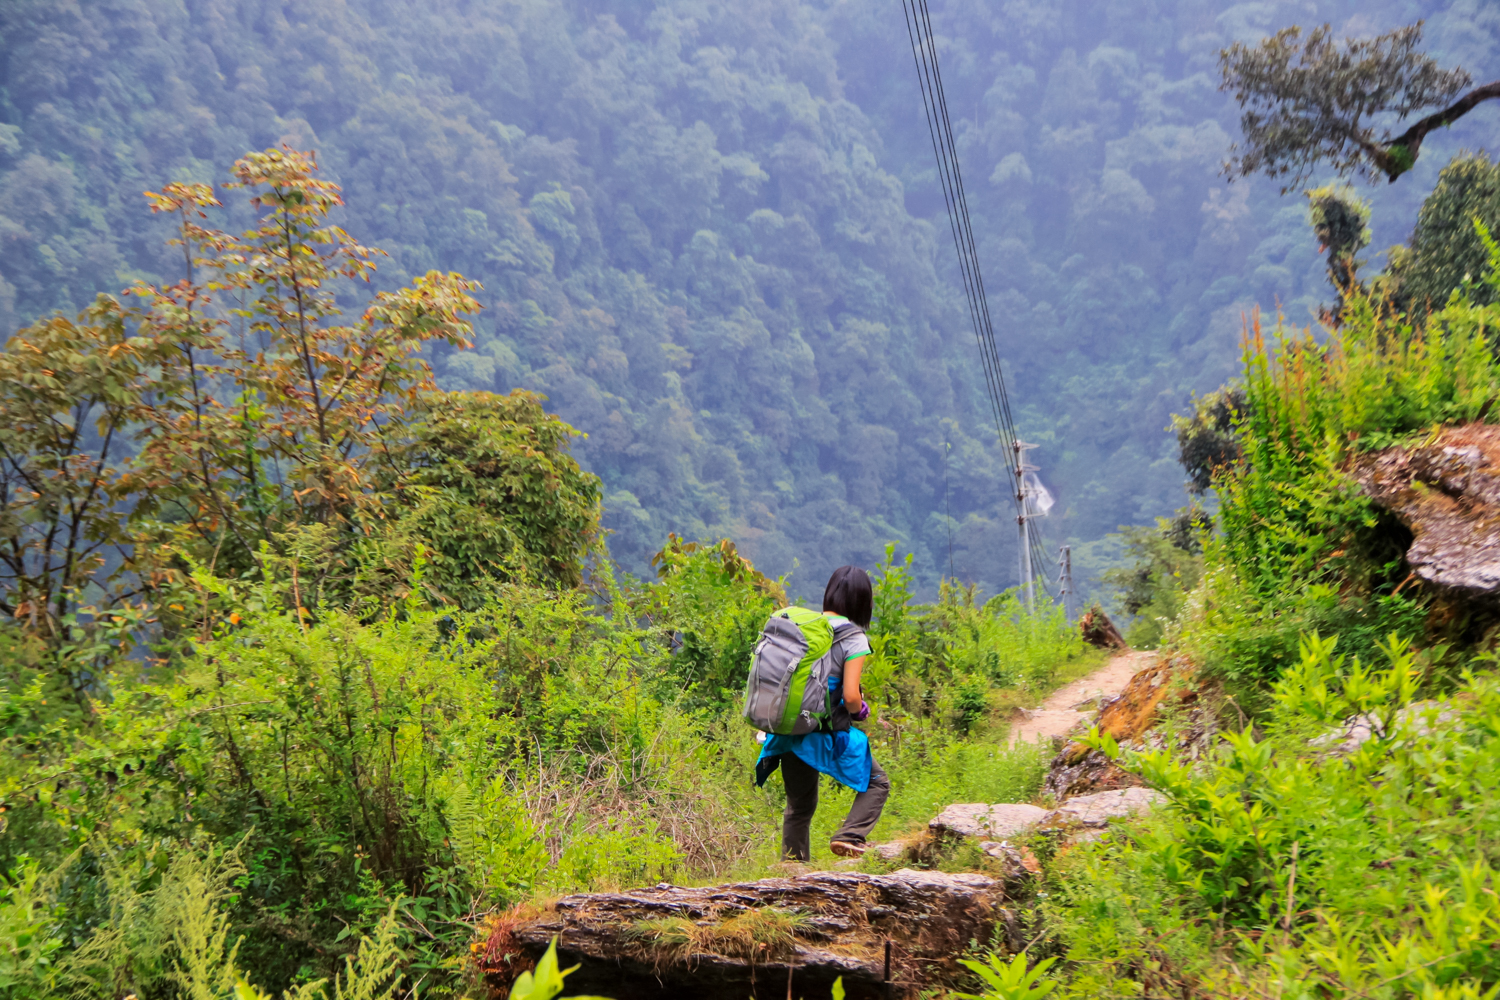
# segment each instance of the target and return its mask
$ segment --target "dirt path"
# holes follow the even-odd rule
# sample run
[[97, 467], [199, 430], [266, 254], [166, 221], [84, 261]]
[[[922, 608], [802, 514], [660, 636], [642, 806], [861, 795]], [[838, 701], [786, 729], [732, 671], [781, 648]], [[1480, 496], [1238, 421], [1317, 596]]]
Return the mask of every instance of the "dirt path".
[[1150, 665], [1157, 658], [1153, 651], [1135, 651], [1115, 656], [1098, 670], [1059, 689], [1046, 698], [1037, 709], [1025, 710], [1015, 719], [1010, 732], [1010, 743], [1035, 741], [1065, 734], [1076, 724], [1092, 714], [1101, 699], [1107, 700], [1120, 694], [1136, 672]]

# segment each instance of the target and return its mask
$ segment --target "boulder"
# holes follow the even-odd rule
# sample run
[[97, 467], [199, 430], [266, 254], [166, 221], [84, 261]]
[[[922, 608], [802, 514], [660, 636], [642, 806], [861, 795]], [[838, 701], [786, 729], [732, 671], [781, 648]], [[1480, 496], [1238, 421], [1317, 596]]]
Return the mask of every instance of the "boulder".
[[1122, 769], [1106, 756], [1076, 741], [1063, 748], [1052, 761], [1042, 789], [1057, 799], [1138, 785], [1141, 781], [1138, 777]]
[[1500, 592], [1500, 426], [1481, 424], [1444, 428], [1434, 438], [1414, 447], [1393, 447], [1358, 457], [1352, 471], [1366, 494], [1401, 521], [1413, 535], [1405, 557], [1413, 576], [1444, 592], [1492, 604]]
[[1013, 845], [1007, 841], [981, 841], [978, 846], [984, 854], [1001, 862], [1009, 878], [1023, 874], [1035, 875], [1041, 873], [1041, 865], [1031, 850], [1023, 845]]
[[[1431, 736], [1441, 728], [1449, 725], [1459, 718], [1459, 714], [1449, 702], [1429, 701], [1414, 702], [1394, 713], [1389, 735], [1403, 734], [1409, 737], [1422, 738]], [[1348, 718], [1338, 729], [1309, 741], [1310, 745], [1324, 747], [1334, 754], [1346, 754], [1354, 751], [1374, 737], [1387, 736], [1382, 720], [1375, 716], [1362, 714]]]
[[1128, 645], [1117, 628], [1098, 605], [1094, 605], [1081, 615], [1078, 622], [1081, 635], [1085, 642], [1096, 647], [1109, 649], [1128, 650]]
[[1001, 804], [964, 803], [949, 805], [929, 823], [929, 829], [936, 838], [963, 838], [974, 837], [989, 840], [998, 840], [1018, 836], [1034, 829], [1047, 813], [1045, 809], [1027, 804]]
[[1047, 815], [1042, 825], [1052, 829], [1083, 828], [1103, 828], [1112, 820], [1147, 811], [1166, 799], [1160, 792], [1140, 787], [1130, 787], [1071, 798]]
[[[568, 994], [598, 993], [620, 1000], [656, 998], [786, 997], [789, 977], [795, 997], [827, 996], [834, 979], [842, 977], [849, 998], [907, 997], [953, 984], [961, 971], [956, 961], [972, 941], [989, 941], [996, 924], [1014, 925], [1002, 880], [982, 875], [904, 869], [884, 876], [834, 870], [709, 887], [658, 886], [625, 892], [577, 894], [491, 918], [487, 940], [475, 950], [493, 997], [504, 997], [516, 975], [530, 967], [555, 937], [563, 964], [581, 966], [568, 980]], [[891, 989], [885, 987], [888, 942]]]

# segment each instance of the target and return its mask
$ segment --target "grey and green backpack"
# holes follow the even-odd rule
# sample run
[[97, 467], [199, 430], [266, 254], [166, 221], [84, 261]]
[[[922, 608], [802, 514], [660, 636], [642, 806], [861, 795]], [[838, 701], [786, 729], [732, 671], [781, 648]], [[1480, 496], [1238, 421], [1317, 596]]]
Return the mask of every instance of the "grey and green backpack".
[[848, 622], [835, 629], [829, 618], [821, 613], [794, 606], [775, 611], [770, 617], [754, 650], [746, 687], [743, 716], [750, 725], [764, 732], [785, 735], [801, 735], [821, 729], [833, 714], [829, 698], [828, 681], [837, 666], [833, 643], [859, 627]]

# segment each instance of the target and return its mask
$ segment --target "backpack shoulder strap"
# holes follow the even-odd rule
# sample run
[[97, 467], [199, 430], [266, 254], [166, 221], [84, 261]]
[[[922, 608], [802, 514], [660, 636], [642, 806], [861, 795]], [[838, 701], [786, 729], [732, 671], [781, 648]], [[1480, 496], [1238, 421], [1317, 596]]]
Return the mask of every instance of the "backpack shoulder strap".
[[845, 621], [845, 623], [836, 627], [833, 631], [833, 643], [837, 644], [856, 636], [867, 636], [866, 630], [854, 623]]

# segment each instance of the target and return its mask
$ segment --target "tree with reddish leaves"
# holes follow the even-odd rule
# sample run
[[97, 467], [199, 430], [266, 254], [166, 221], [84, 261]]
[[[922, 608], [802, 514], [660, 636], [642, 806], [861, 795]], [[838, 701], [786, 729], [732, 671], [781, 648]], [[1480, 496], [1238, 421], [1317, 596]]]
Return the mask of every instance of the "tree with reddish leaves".
[[236, 162], [230, 189], [245, 189], [261, 215], [257, 226], [235, 238], [200, 225], [206, 209], [219, 203], [204, 185], [172, 185], [148, 195], [154, 211], [178, 213], [187, 275], [172, 287], [139, 284], [131, 291], [143, 302], [142, 323], [157, 339], [177, 342], [189, 389], [153, 409], [136, 465], [141, 485], [163, 525], [174, 524], [212, 564], [230, 547], [245, 566], [262, 544], [277, 547], [277, 536], [300, 526], [335, 525], [356, 530], [381, 517], [380, 501], [372, 490], [369, 464], [384, 447], [384, 436], [432, 385], [430, 369], [415, 355], [422, 342], [434, 339], [465, 346], [478, 285], [455, 273], [429, 272], [398, 292], [377, 292], [352, 322], [338, 301], [370, 281], [381, 251], [363, 246], [327, 218], [342, 202], [337, 185], [318, 177], [314, 154], [282, 149], [250, 154]]
[[315, 155], [284, 148], [249, 154], [237, 162], [228, 189], [245, 189], [259, 215], [256, 226], [236, 237], [205, 225], [219, 201], [210, 185], [173, 183], [146, 195], [153, 212], [176, 214], [185, 274], [174, 284], [135, 283], [123, 300], [105, 296], [76, 319], [54, 317], [17, 332], [0, 363], [0, 609], [55, 651], [92, 647], [81, 638], [112, 622], [134, 622], [149, 604], [168, 632], [208, 624], [202, 612], [164, 595], [187, 586], [194, 565], [231, 577], [260, 574], [265, 559], [297, 549], [299, 534], [316, 529], [327, 573], [348, 569], [346, 555], [378, 535], [388, 498], [374, 490], [371, 467], [420, 395], [435, 388], [417, 349], [433, 338], [466, 345], [478, 285], [456, 273], [430, 272], [399, 291], [377, 291], [353, 319], [339, 303], [369, 281], [380, 251], [364, 247], [328, 219], [341, 202], [338, 186], [318, 177]]

